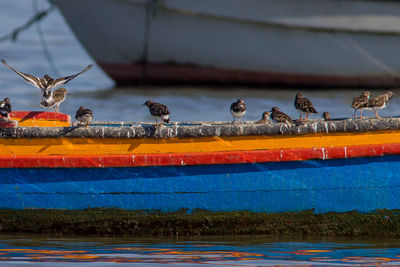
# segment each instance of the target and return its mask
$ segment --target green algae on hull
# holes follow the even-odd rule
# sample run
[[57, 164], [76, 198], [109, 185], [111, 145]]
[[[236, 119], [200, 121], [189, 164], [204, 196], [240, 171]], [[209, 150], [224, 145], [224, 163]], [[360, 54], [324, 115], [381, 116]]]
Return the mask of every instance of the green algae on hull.
[[0, 213], [0, 233], [32, 233], [66, 235], [99, 236], [200, 236], [223, 235], [251, 235], [255, 234], [277, 236], [322, 236], [345, 237], [400, 237], [400, 212], [396, 211], [379, 210], [373, 213], [364, 214], [356, 212], [316, 214], [312, 211], [276, 213], [236, 212], [220, 212], [196, 211], [190, 214], [185, 210], [169, 213], [134, 211], [118, 209], [55, 210], [33, 209], [13, 210], [4, 208]]

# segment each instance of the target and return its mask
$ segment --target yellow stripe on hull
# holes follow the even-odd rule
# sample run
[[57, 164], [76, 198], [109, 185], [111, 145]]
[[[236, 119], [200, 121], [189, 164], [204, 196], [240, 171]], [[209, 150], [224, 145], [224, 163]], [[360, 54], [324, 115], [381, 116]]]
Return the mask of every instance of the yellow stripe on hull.
[[100, 155], [133, 154], [174, 153], [210, 152], [252, 150], [278, 149], [287, 148], [304, 148], [366, 145], [399, 143], [400, 137], [400, 131], [385, 132], [334, 134], [317, 134], [298, 136], [249, 136], [227, 137], [213, 137], [178, 139], [154, 139], [146, 138], [140, 139], [96, 138], [32, 138], [0, 139], [0, 156], [13, 155]]
[[66, 121], [50, 120], [41, 120], [43, 119], [35, 120], [26, 120], [19, 118], [10, 118], [17, 121], [18, 121], [18, 125], [21, 127], [70, 127], [71, 125], [71, 123]]

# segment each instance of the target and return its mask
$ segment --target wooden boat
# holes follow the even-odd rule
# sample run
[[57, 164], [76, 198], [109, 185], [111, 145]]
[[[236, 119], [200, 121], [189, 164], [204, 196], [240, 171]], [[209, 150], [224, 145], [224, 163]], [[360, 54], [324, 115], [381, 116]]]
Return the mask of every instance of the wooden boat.
[[400, 86], [400, 62], [394, 55], [400, 42], [400, 5], [397, 1], [345, 0], [187, 0], [183, 1], [169, 0], [160, 1], [150, 0], [55, 0], [56, 4], [80, 42], [103, 70], [119, 84], [145, 83], [240, 84], [283, 86], [344, 87], [359, 87]]
[[[13, 127], [0, 129], [0, 174], [2, 178], [0, 188], [0, 208], [84, 209], [90, 207], [119, 208], [133, 210], [146, 210], [175, 211], [183, 208], [191, 210], [202, 209], [212, 211], [238, 211], [275, 212], [298, 211], [313, 209], [319, 213], [352, 211], [368, 212], [378, 209], [400, 209], [399, 179], [400, 155], [400, 118], [325, 121], [317, 120], [300, 126], [284, 124], [256, 124], [249, 122], [238, 124], [220, 122], [188, 123], [169, 124], [163, 127], [140, 123], [96, 123], [88, 127], [64, 126], [70, 120], [68, 115], [40, 112], [24, 121], [31, 121], [31, 127]], [[33, 127], [40, 119], [47, 120], [58, 116], [61, 127]]]

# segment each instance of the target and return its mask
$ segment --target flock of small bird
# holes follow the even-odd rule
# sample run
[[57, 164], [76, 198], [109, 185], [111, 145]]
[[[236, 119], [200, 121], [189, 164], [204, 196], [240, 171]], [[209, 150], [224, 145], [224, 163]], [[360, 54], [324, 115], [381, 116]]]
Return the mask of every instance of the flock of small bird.
[[[59, 106], [66, 98], [68, 91], [64, 88], [54, 89], [67, 83], [79, 75], [89, 70], [94, 65], [89, 65], [84, 69], [78, 73], [68, 76], [55, 79], [46, 74], [41, 78], [21, 72], [12, 67], [2, 58], [1, 62], [20, 76], [27, 82], [41, 90], [42, 96], [41, 106], [47, 108], [53, 108], [55, 112], [59, 113]], [[364, 91], [362, 94], [354, 98], [351, 106], [354, 110], [353, 118], [356, 119], [356, 113], [358, 110], [360, 114], [359, 118], [362, 118], [362, 110], [373, 110], [377, 119], [379, 119], [378, 110], [385, 108], [390, 100], [394, 95], [392, 91], [387, 91], [386, 93], [370, 98], [370, 91]], [[318, 113], [311, 101], [300, 93], [297, 93], [294, 102], [294, 106], [301, 116], [296, 120], [296, 124], [308, 121], [309, 115]], [[157, 126], [170, 122], [169, 115], [171, 114], [166, 105], [147, 100], [143, 105], [147, 106], [151, 115], [155, 118]], [[293, 124], [294, 122], [291, 118], [277, 107], [273, 107], [270, 111], [263, 112], [261, 120], [257, 121], [256, 124], [268, 124], [270, 120], [277, 123], [289, 123]], [[236, 118], [240, 124], [240, 120], [246, 113], [246, 106], [244, 100], [240, 99], [230, 105], [230, 111], [233, 117], [233, 123], [236, 123]], [[75, 117], [80, 124], [88, 126], [93, 117], [93, 113], [90, 109], [80, 106], [76, 113]], [[11, 106], [9, 97], [0, 102], [0, 117], [9, 119], [11, 111]], [[326, 121], [331, 120], [329, 112], [323, 112], [322, 116]], [[302, 118], [303, 114], [305, 117], [304, 121]]]
[[[370, 91], [364, 91], [361, 95], [354, 97], [351, 106], [354, 110], [353, 118], [356, 119], [356, 111], [360, 112], [359, 118], [365, 118], [361, 115], [363, 110], [373, 110], [377, 119], [381, 119], [377, 111], [381, 109], [386, 108], [390, 100], [394, 95], [392, 91], [389, 90], [383, 94], [370, 98]], [[299, 112], [300, 116], [296, 123], [300, 123], [307, 122], [309, 115], [318, 113], [310, 100], [302, 95], [302, 93], [297, 93], [295, 97], [294, 104], [295, 109]], [[273, 107], [270, 111], [263, 112], [262, 117], [256, 124], [265, 124], [269, 123], [270, 119], [274, 122], [279, 123], [289, 123], [294, 124], [295, 122], [286, 114], [277, 107]], [[237, 101], [231, 104], [230, 111], [234, 118], [233, 122], [235, 122], [237, 118], [240, 122], [240, 118], [246, 113], [246, 105], [242, 99], [238, 99]], [[330, 114], [327, 112], [323, 112], [322, 116], [325, 121], [329, 121], [332, 120]], [[301, 119], [303, 115], [305, 115], [305, 120]]]

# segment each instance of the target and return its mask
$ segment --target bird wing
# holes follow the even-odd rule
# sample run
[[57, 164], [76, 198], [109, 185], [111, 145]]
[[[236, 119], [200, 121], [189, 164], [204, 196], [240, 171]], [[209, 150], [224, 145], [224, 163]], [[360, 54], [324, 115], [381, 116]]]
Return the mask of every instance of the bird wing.
[[166, 105], [158, 103], [154, 103], [148, 108], [150, 108], [150, 112], [152, 116], [158, 116], [167, 115], [171, 114]]
[[19, 75], [27, 82], [37, 88], [42, 89], [40, 86], [40, 82], [39, 78], [36, 77], [32, 75], [21, 72], [17, 70], [12, 67], [3, 59], [1, 59], [1, 62], [6, 66], [15, 72]]
[[286, 114], [282, 112], [278, 111], [275, 116], [275, 120], [279, 122], [288, 122], [293, 123], [293, 120]]
[[318, 113], [315, 108], [314, 108], [312, 103], [308, 98], [304, 98], [305, 101], [302, 103], [306, 106], [304, 108], [308, 110], [309, 112], [314, 113]]
[[368, 102], [368, 106], [371, 107], [380, 107], [384, 105], [386, 101], [386, 95], [382, 95], [375, 97], [369, 100]]
[[65, 84], [79, 75], [89, 70], [93, 65], [91, 64], [84, 69], [80, 72], [76, 74], [64, 77], [58, 78], [51, 82], [51, 84], [49, 88], [55, 88], [57, 87]]
[[58, 102], [62, 100], [66, 97], [67, 91], [65, 88], [60, 88], [56, 90], [55, 89], [52, 96], [55, 102]]
[[295, 107], [305, 112], [318, 113], [313, 106], [312, 102], [307, 98], [303, 97], [305, 98], [299, 99], [298, 103], [298, 107]]
[[361, 107], [367, 103], [368, 103], [368, 98], [366, 96], [362, 95], [359, 96], [354, 98], [351, 106], [353, 109], [357, 109]]

